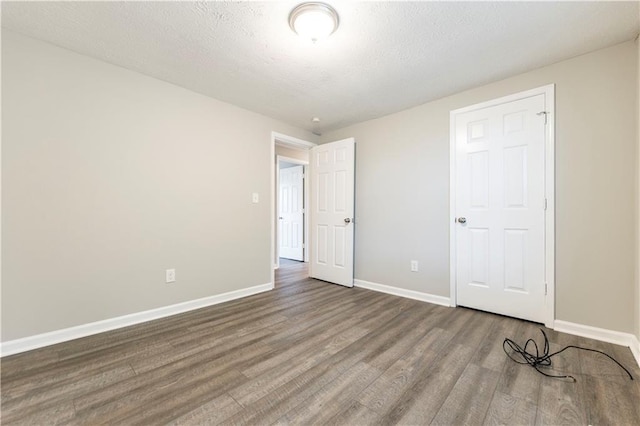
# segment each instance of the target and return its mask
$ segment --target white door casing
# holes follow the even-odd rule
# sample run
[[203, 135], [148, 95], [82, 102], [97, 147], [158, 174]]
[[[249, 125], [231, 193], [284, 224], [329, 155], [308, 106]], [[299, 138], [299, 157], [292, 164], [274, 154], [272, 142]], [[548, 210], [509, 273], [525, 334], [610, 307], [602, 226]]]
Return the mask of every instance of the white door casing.
[[301, 261], [304, 259], [303, 248], [304, 219], [303, 206], [303, 195], [304, 175], [303, 165], [280, 169], [279, 178], [279, 230], [278, 234], [279, 238], [279, 253], [280, 257]]
[[309, 271], [311, 277], [349, 287], [353, 287], [354, 229], [354, 190], [355, 168], [355, 142], [353, 138], [312, 147], [310, 154], [310, 181], [311, 185], [310, 208], [311, 233], [310, 238], [310, 260]]
[[553, 283], [553, 141], [550, 118], [553, 112], [553, 85], [451, 112], [452, 150], [452, 287], [452, 299], [455, 304], [553, 325], [553, 291], [549, 292], [549, 285]]

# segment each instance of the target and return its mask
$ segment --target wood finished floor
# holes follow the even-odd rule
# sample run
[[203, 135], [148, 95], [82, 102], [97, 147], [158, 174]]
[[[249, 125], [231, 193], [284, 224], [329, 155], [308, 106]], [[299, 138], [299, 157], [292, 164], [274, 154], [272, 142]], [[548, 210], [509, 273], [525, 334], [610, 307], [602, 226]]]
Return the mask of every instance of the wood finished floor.
[[631, 382], [619, 368], [602, 356], [569, 350], [554, 360], [554, 371], [571, 373], [578, 383], [546, 379], [530, 368], [513, 363], [503, 354], [502, 341], [507, 336], [521, 343], [527, 338], [540, 335], [536, 324], [462, 308], [447, 308], [357, 288], [349, 289], [306, 278], [305, 264], [284, 260], [273, 291], [159, 320], [5, 358], [1, 362], [1, 424], [238, 424], [327, 424], [338, 425], [393, 424], [421, 425], [428, 424], [578, 424], [607, 425], [640, 424], [640, 374], [629, 349], [547, 330], [554, 350], [573, 343], [607, 351], [629, 368], [637, 379]]

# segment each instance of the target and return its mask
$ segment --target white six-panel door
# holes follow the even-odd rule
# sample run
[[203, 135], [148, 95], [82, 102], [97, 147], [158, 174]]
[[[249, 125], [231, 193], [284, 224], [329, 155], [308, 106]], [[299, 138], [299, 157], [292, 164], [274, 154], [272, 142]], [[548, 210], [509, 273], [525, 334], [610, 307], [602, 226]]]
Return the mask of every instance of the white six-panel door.
[[304, 170], [302, 165], [280, 169], [279, 176], [279, 257], [302, 261], [304, 257], [303, 250], [303, 234], [304, 224], [303, 201], [303, 187], [304, 183], [303, 178]]
[[354, 201], [355, 143], [353, 138], [320, 145], [311, 149], [310, 175], [311, 183], [310, 198], [311, 218], [310, 277], [350, 287], [353, 287]]
[[541, 94], [493, 106], [457, 114], [453, 123], [455, 134], [455, 267], [457, 304], [538, 322], [545, 322], [545, 120], [545, 96]]

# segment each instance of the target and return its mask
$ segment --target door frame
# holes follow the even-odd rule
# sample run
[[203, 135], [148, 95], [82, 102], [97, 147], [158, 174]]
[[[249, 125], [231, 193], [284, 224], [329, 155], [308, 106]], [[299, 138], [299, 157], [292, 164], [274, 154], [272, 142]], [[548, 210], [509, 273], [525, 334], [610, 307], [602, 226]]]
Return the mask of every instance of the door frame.
[[[309, 226], [308, 214], [309, 192], [309, 186], [308, 171], [309, 161], [306, 161], [284, 156], [278, 155], [276, 157], [276, 181], [275, 185], [276, 197], [276, 219], [280, 216], [279, 206], [280, 192], [279, 194], [280, 172], [280, 162], [302, 165], [303, 167], [303, 244], [303, 262], [309, 262], [308, 248]], [[279, 237], [279, 219], [277, 219], [276, 232], [275, 239], [276, 243], [275, 248], [275, 269], [279, 269], [279, 245], [278, 241]]]
[[[270, 262], [271, 278], [271, 285], [273, 289], [275, 285], [275, 270], [279, 266], [277, 262], [276, 237], [276, 161], [275, 149], [276, 145], [307, 151], [318, 144], [273, 131], [271, 132], [270, 149], [270, 203], [271, 237]], [[307, 240], [306, 244], [310, 244]]]
[[544, 248], [546, 293], [545, 298], [545, 326], [553, 329], [555, 317], [555, 84], [547, 85], [450, 111], [450, 225], [449, 229], [450, 247], [450, 305], [453, 307], [457, 306], [456, 263], [456, 198], [456, 162], [455, 123], [456, 115], [540, 95], [545, 95], [547, 125], [545, 129], [545, 171], [544, 169], [546, 207], [545, 216], [545, 239]]

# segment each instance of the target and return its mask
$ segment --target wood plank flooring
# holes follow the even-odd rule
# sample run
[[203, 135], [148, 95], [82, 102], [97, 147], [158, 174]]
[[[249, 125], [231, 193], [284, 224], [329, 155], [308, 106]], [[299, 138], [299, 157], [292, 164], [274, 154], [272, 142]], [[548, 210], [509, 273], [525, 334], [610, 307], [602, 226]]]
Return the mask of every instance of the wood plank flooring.
[[640, 372], [629, 349], [546, 330], [555, 350], [570, 344], [605, 350], [631, 369], [636, 380], [630, 381], [621, 369], [600, 355], [569, 350], [554, 359], [554, 371], [570, 373], [578, 379], [576, 383], [545, 378], [529, 367], [511, 362], [503, 352], [502, 343], [507, 336], [522, 344], [529, 336], [541, 340], [537, 324], [462, 308], [447, 308], [357, 288], [349, 289], [307, 278], [306, 264], [282, 260], [273, 291], [163, 319], [4, 358], [1, 362], [1, 424], [82, 424], [237, 424], [241, 425], [306, 424], [354, 425], [377, 424], [436, 425], [481, 424], [547, 424], [640, 425]]

